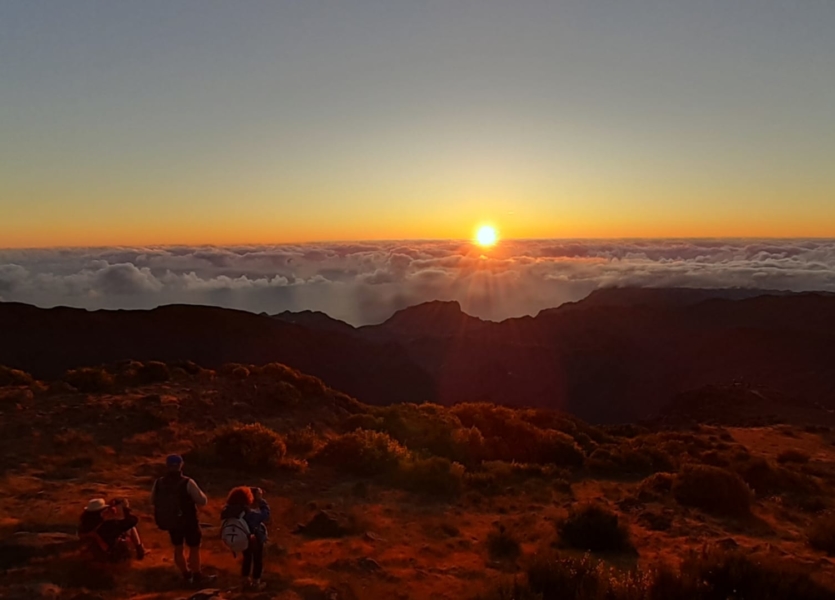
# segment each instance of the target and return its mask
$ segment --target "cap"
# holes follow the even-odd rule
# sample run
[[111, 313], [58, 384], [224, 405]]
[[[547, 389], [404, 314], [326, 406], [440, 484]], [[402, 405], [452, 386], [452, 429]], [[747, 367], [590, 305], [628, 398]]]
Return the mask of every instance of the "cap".
[[183, 458], [179, 455], [173, 454], [166, 457], [166, 465], [169, 467], [175, 467], [179, 466], [183, 464]]
[[102, 498], [94, 498], [96, 499], [91, 499], [85, 509], [86, 512], [99, 512], [107, 507], [106, 501]]

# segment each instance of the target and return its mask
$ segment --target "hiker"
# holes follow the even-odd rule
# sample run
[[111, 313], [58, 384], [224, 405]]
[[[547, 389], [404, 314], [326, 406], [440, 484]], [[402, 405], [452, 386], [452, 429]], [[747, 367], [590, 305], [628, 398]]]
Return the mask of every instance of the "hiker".
[[137, 560], [142, 560], [146, 554], [137, 529], [138, 518], [131, 513], [127, 499], [119, 498], [107, 502], [102, 498], [95, 498], [90, 500], [81, 515], [79, 522], [78, 534], [80, 539], [85, 542], [92, 552], [94, 557], [112, 562], [117, 562], [130, 559], [132, 545]]
[[270, 518], [270, 508], [260, 488], [242, 486], [231, 489], [221, 515], [223, 520], [221, 528], [221, 539], [234, 553], [241, 552], [243, 556], [242, 568], [243, 588], [255, 591], [263, 590], [264, 586], [262, 580], [264, 547], [268, 536], [265, 524]]
[[[204, 583], [215, 578], [202, 574], [201, 567], [200, 547], [202, 539], [202, 533], [198, 518], [198, 507], [206, 506], [208, 499], [192, 479], [182, 474], [184, 462], [180, 455], [171, 455], [166, 458], [167, 473], [155, 481], [151, 493], [151, 501], [154, 507], [155, 522], [160, 529], [168, 532], [174, 551], [174, 560], [187, 583]], [[189, 548], [188, 561], [185, 556], [184, 544]]]

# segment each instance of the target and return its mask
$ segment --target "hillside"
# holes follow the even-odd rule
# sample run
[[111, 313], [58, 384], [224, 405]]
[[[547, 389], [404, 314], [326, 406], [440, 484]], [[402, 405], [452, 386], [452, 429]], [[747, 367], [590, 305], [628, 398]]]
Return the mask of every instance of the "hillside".
[[653, 290], [616, 289], [596, 292], [583, 301], [543, 312], [535, 316], [492, 322], [466, 315], [456, 302], [431, 302], [401, 310], [382, 324], [355, 328], [320, 313], [287, 313], [271, 316], [200, 306], [168, 306], [148, 311], [85, 311], [65, 308], [45, 309], [0, 302], [0, 362], [45, 377], [59, 377], [68, 368], [130, 359], [174, 361], [188, 359], [211, 369], [228, 362], [262, 364], [278, 361], [321, 378], [327, 383], [367, 403], [434, 402], [446, 405], [462, 401], [483, 401], [512, 406], [533, 406], [563, 409], [594, 423], [616, 423], [656, 417], [677, 395], [706, 386], [724, 386], [740, 382], [775, 391], [781, 397], [835, 409], [835, 295], [770, 293], [752, 297], [752, 290]]
[[[368, 406], [282, 365], [222, 367], [219, 371], [132, 362], [70, 373], [65, 381], [37, 382], [18, 372], [0, 371], [0, 454], [3, 468], [0, 489], [0, 597], [10, 599], [111, 600], [171, 600], [195, 594], [174, 573], [166, 537], [153, 526], [147, 494], [166, 454], [177, 451], [186, 457], [187, 471], [207, 492], [211, 502], [203, 514], [205, 571], [218, 575], [213, 598], [268, 600], [426, 599], [593, 598], [591, 588], [613, 600], [734, 597], [802, 600], [832, 598], [835, 593], [835, 564], [826, 552], [835, 552], [832, 496], [835, 491], [835, 432], [819, 418], [805, 425], [721, 426], [682, 420], [674, 430], [633, 426], [597, 427], [555, 411], [510, 409], [486, 404]], [[263, 486], [274, 510], [264, 592], [250, 594], [238, 589], [237, 563], [216, 537], [222, 500], [229, 487], [242, 484]], [[126, 496], [140, 517], [140, 531], [150, 552], [144, 560], [100, 571], [83, 560], [72, 538], [77, 519], [88, 498]], [[245, 434], [252, 444], [235, 445], [237, 434]]]

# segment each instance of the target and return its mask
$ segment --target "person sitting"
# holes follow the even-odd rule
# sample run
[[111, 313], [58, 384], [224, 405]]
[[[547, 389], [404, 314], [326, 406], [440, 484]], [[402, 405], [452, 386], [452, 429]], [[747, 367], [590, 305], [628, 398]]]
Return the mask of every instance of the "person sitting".
[[88, 548], [92, 550], [95, 556], [114, 562], [129, 559], [132, 545], [137, 559], [142, 560], [146, 554], [137, 529], [138, 519], [131, 511], [127, 499], [113, 499], [108, 503], [102, 498], [94, 498], [89, 501], [80, 518], [78, 532], [80, 539], [88, 543]]
[[270, 508], [263, 496], [263, 492], [260, 488], [240, 486], [231, 490], [228, 496], [226, 506], [222, 509], [221, 518], [225, 522], [243, 520], [249, 533], [249, 539], [247, 547], [242, 551], [243, 558], [241, 571], [244, 589], [259, 590], [264, 588], [261, 578], [263, 571], [263, 561], [264, 549], [268, 536], [265, 524], [270, 518]]

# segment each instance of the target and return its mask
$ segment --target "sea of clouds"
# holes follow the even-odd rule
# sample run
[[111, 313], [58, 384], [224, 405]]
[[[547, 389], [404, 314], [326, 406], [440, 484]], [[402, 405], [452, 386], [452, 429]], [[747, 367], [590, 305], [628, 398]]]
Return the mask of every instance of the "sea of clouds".
[[221, 247], [201, 246], [23, 249], [0, 250], [0, 300], [25, 302], [45, 307], [63, 305], [87, 308], [149, 308], [168, 303], [207, 304], [273, 314], [286, 310], [319, 310], [356, 325], [381, 322], [398, 309], [429, 300], [458, 300], [467, 313], [493, 320], [536, 313], [540, 310], [583, 298], [596, 288], [618, 286], [727, 288], [736, 287], [801, 291], [818, 290], [835, 291], [835, 240], [533, 240], [505, 241], [487, 252], [462, 241], [417, 241]]

